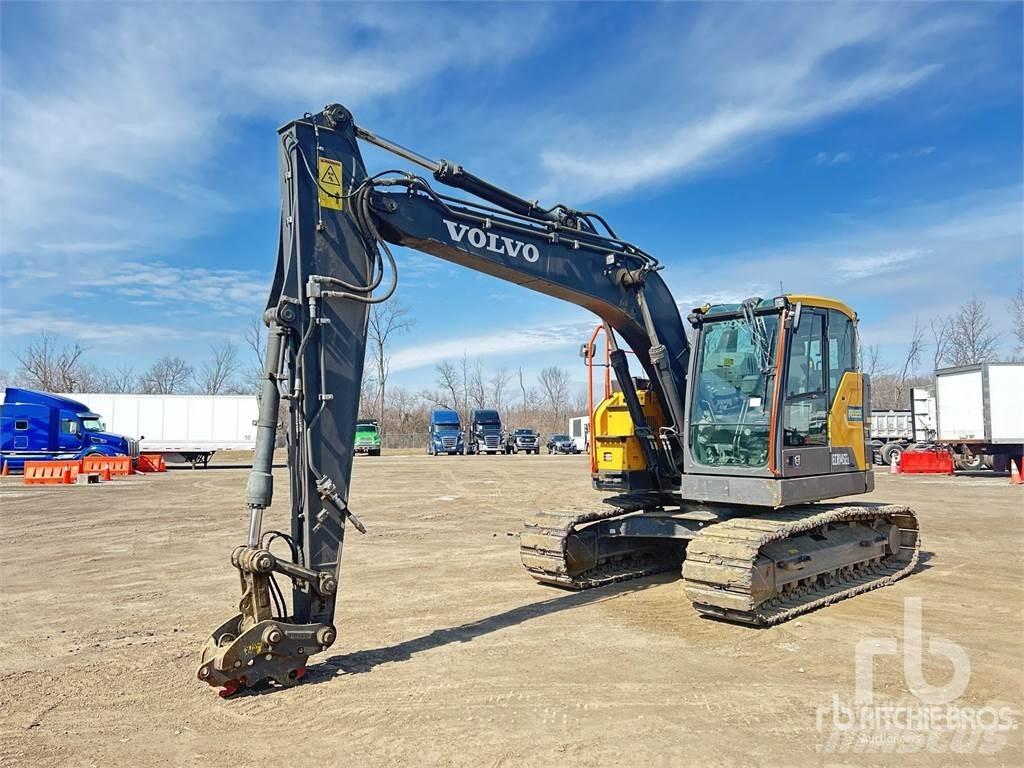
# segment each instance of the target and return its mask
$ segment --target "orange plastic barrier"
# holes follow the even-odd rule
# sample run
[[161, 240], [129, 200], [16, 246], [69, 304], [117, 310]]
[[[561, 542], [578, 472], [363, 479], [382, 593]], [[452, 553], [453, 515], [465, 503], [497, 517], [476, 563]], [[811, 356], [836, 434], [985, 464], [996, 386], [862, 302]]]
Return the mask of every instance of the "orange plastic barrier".
[[136, 466], [136, 471], [141, 472], [167, 472], [164, 458], [162, 454], [140, 454]]
[[900, 474], [947, 474], [952, 475], [954, 471], [954, 465], [952, 457], [947, 451], [935, 451], [926, 450], [922, 451], [903, 451], [900, 458], [899, 467]]
[[[61, 484], [67, 482], [73, 483], [82, 469], [82, 462], [78, 460], [54, 460], [50, 461], [24, 461], [23, 482], [27, 484]], [[66, 473], [69, 479], [65, 479]]]
[[127, 456], [116, 456], [112, 457], [102, 456], [87, 456], [82, 461], [82, 471], [89, 473], [103, 473], [104, 469], [109, 469], [111, 475], [115, 476], [122, 475], [129, 475], [133, 473], [131, 461], [131, 458]]

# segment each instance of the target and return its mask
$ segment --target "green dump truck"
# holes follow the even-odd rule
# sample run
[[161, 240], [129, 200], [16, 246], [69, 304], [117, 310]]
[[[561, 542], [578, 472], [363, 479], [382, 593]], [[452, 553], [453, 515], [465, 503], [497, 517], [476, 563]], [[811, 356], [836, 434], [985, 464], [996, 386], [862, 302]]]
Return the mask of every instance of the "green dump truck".
[[378, 422], [375, 420], [361, 420], [357, 420], [354, 444], [354, 452], [358, 454], [362, 453], [371, 456], [380, 456], [381, 452], [381, 438], [378, 428]]

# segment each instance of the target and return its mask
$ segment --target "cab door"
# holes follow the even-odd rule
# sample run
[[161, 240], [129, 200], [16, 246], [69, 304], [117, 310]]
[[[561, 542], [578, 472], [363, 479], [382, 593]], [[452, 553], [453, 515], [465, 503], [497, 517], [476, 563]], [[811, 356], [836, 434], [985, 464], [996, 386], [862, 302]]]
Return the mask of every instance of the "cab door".
[[77, 414], [73, 411], [61, 410], [59, 414], [58, 439], [58, 450], [62, 452], [77, 452], [81, 450], [84, 444], [84, 436], [81, 429], [81, 424]]
[[844, 313], [830, 309], [827, 313], [827, 347], [826, 351], [830, 400], [828, 420], [828, 430], [830, 450], [830, 472], [862, 471], [868, 467], [865, 458], [865, 396], [863, 380], [857, 366], [856, 334], [854, 321]]
[[826, 312], [804, 306], [800, 313], [799, 326], [791, 333], [786, 368], [787, 375], [783, 398], [782, 477], [791, 477], [830, 474], [831, 456], [828, 415], [830, 402], [826, 352]]

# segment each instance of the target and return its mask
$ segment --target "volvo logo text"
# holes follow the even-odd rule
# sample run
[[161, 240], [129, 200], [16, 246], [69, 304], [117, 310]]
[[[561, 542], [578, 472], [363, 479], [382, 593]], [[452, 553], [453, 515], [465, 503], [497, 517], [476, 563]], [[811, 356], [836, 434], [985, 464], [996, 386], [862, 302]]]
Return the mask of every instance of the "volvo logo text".
[[525, 260], [532, 263], [537, 262], [540, 256], [538, 248], [534, 245], [490, 232], [486, 232], [482, 229], [443, 219], [445, 224], [452, 239], [455, 243], [460, 243], [465, 239], [471, 246], [485, 249], [496, 254], [506, 254], [514, 258], [520, 256]]

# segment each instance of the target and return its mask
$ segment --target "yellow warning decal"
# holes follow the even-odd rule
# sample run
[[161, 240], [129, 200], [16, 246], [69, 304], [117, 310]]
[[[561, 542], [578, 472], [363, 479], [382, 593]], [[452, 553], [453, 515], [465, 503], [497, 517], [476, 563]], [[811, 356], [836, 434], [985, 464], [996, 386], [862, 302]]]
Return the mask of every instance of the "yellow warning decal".
[[319, 192], [319, 202], [322, 207], [340, 211], [343, 210], [343, 188], [342, 184], [343, 172], [342, 164], [336, 160], [319, 157], [318, 162]]

